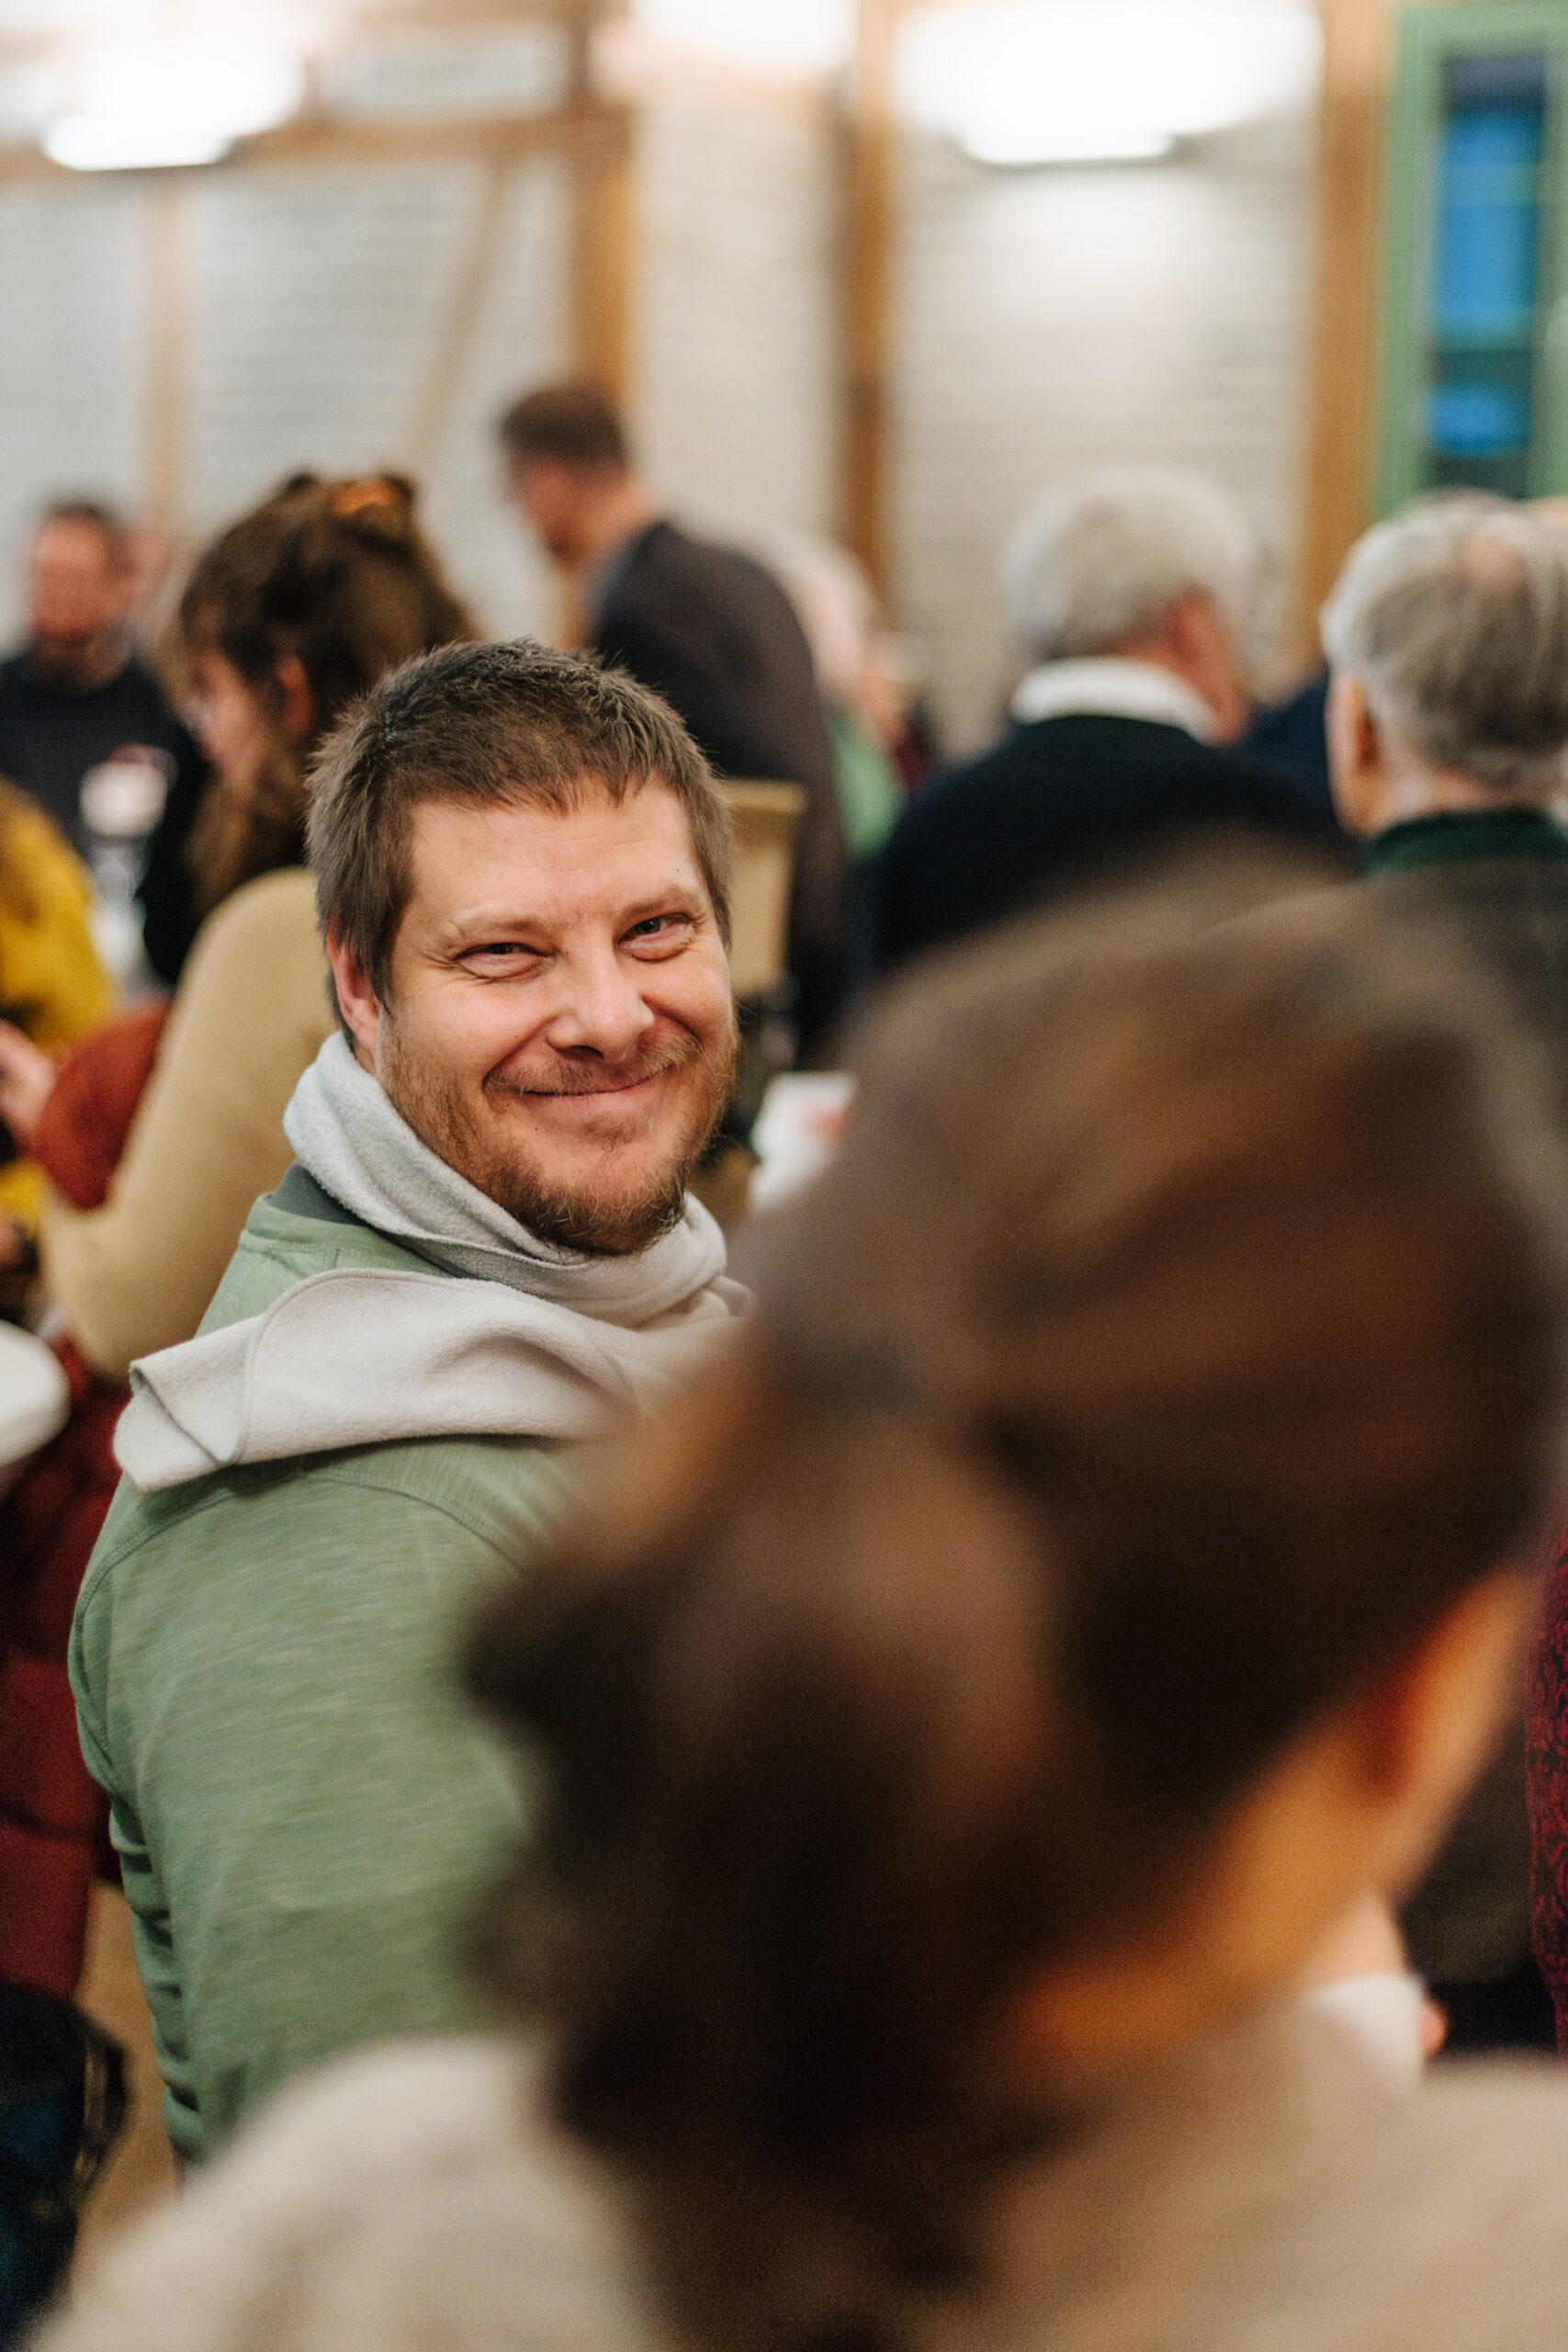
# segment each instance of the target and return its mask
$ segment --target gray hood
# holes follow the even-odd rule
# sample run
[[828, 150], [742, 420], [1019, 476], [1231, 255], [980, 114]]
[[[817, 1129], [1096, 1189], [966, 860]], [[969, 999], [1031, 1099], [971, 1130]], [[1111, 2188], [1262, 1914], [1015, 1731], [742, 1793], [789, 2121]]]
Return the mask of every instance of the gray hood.
[[425, 1148], [339, 1037], [332, 1039], [300, 1083], [285, 1122], [302, 1165], [354, 1216], [429, 1264], [430, 1272], [394, 1267], [339, 1267], [305, 1277], [264, 1309], [131, 1365], [132, 1400], [120, 1420], [115, 1449], [121, 1466], [144, 1492], [180, 1485], [223, 1468], [417, 1438], [502, 1434], [553, 1441], [582, 1441], [653, 1405], [737, 1323], [748, 1294], [727, 1275], [724, 1236], [702, 1204], [689, 1198], [679, 1224], [645, 1251], [626, 1258], [591, 1259], [542, 1243]]

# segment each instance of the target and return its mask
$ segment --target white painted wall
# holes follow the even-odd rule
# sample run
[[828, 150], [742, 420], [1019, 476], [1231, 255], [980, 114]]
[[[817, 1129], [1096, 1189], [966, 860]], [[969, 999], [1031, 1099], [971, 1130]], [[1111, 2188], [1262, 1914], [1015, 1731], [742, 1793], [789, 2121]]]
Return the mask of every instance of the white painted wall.
[[695, 526], [741, 538], [784, 526], [822, 528], [830, 513], [836, 401], [832, 273], [833, 202], [828, 127], [823, 110], [801, 98], [775, 104], [737, 96], [729, 105], [657, 98], [642, 114], [638, 141], [638, 295], [635, 323], [633, 426], [645, 470], [673, 508]]
[[1207, 471], [1243, 499], [1280, 564], [1289, 557], [1303, 422], [1302, 371], [1310, 156], [1309, 127], [1300, 119], [1217, 139], [1189, 159], [1155, 165], [1012, 173], [987, 172], [936, 141], [910, 141], [906, 168], [907, 217], [899, 280], [894, 476], [897, 616], [916, 641], [940, 718], [955, 748], [969, 749], [990, 730], [1010, 661], [996, 585], [996, 553], [1031, 496], [1056, 477], [1090, 464], [1130, 458], [1191, 464]]

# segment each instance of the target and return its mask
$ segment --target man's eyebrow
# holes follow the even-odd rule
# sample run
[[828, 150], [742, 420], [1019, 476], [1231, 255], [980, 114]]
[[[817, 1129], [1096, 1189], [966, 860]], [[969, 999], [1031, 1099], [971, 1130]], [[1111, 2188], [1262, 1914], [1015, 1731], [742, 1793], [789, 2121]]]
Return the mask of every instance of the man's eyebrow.
[[[548, 928], [552, 919], [547, 911], [536, 909], [530, 912], [498, 902], [495, 906], [477, 908], [454, 914], [436, 926], [435, 936], [444, 942], [479, 936]], [[708, 912], [707, 896], [700, 881], [683, 882], [672, 880], [660, 889], [643, 894], [636, 900], [616, 910], [612, 920], [618, 925], [632, 925], [659, 914], [676, 910], [702, 914]]]
[[706, 895], [700, 884], [671, 883], [664, 889], [624, 910], [619, 920], [630, 924], [675, 909], [700, 912], [706, 911]]

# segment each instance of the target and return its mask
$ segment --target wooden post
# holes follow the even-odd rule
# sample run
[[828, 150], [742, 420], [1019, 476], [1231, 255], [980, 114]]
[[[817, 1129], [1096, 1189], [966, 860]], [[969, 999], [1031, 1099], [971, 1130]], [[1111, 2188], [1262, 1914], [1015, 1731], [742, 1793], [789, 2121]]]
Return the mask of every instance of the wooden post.
[[634, 278], [634, 138], [630, 109], [597, 103], [593, 84], [593, 43], [600, 29], [625, 15], [626, 0], [580, 0], [574, 25], [574, 101], [594, 117], [573, 148], [569, 299], [574, 367], [582, 377], [597, 384], [624, 413], [631, 398]]
[[1324, 74], [1317, 142], [1314, 237], [1306, 353], [1307, 401], [1293, 639], [1303, 669], [1318, 659], [1316, 616], [1350, 546], [1370, 520], [1381, 319], [1381, 258], [1383, 132], [1392, 66], [1393, 0], [1319, 0], [1324, 37]]
[[144, 500], [149, 520], [164, 532], [177, 533], [186, 516], [185, 448], [187, 401], [188, 288], [183, 195], [175, 178], [171, 175], [152, 189], [146, 201], [145, 419], [143, 444]]
[[838, 530], [840, 539], [863, 561], [881, 594], [889, 588], [888, 464], [892, 317], [897, 208], [897, 141], [893, 87], [895, 51], [900, 0], [859, 0], [856, 53], [852, 91], [842, 125], [840, 273], [840, 337], [841, 358], [841, 414], [839, 459]]

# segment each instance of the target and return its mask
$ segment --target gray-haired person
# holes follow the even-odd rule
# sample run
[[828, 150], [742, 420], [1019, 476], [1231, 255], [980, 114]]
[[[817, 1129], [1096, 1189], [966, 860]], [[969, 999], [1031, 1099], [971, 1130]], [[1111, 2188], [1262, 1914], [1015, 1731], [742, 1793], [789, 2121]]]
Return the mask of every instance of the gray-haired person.
[[951, 771], [917, 796], [897, 823], [881, 862], [873, 908], [873, 956], [882, 968], [1123, 867], [1171, 835], [1218, 825], [1330, 836], [1325, 811], [1271, 773], [1231, 750], [1248, 718], [1243, 645], [1257, 586], [1258, 546], [1248, 523], [1227, 495], [1202, 477], [1168, 467], [1121, 466], [1089, 473], [1050, 491], [1015, 536], [1003, 567], [1010, 621], [1025, 672], [1011, 698], [1007, 733], [983, 755]]
[[[1468, 954], [1497, 976], [1518, 1015], [1546, 1044], [1561, 1115], [1568, 1120], [1568, 835], [1556, 812], [1568, 788], [1568, 530], [1540, 515], [1477, 495], [1426, 503], [1369, 531], [1353, 550], [1322, 616], [1331, 671], [1327, 734], [1336, 803], [1346, 829], [1361, 839], [1364, 869], [1385, 904], [1457, 929]], [[1551, 2011], [1530, 1956], [1529, 1869], [1522, 1714], [1517, 1712], [1501, 1753], [1404, 1921], [1415, 1958], [1447, 2006], [1461, 2046], [1552, 2041]]]

